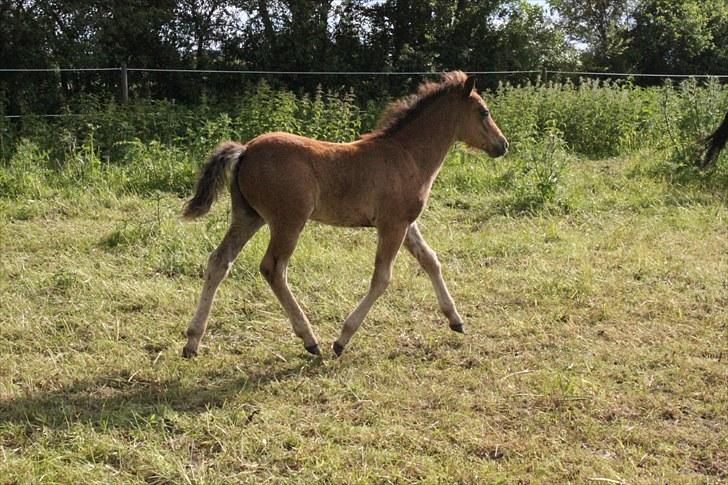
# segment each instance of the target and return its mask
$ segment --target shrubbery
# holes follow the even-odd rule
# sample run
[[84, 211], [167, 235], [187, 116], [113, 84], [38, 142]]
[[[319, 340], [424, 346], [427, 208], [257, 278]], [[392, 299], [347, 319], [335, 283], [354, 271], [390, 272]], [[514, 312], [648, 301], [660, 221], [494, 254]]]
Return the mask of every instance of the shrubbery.
[[[319, 89], [312, 95], [299, 95], [260, 83], [253, 90], [224, 106], [187, 107], [165, 101], [135, 100], [126, 105], [90, 97], [78, 100], [69, 107], [69, 115], [59, 119], [26, 118], [0, 122], [0, 197], [41, 197], [46, 191], [95, 187], [117, 193], [131, 192], [146, 194], [168, 190], [182, 195], [190, 191], [200, 162], [214, 145], [225, 139], [248, 140], [261, 133], [280, 130], [331, 141], [350, 141], [371, 128], [383, 103], [370, 102], [362, 109], [352, 91], [328, 92]], [[497, 121], [512, 144], [510, 168], [495, 184], [511, 193], [514, 208], [534, 209], [554, 199], [569, 153], [595, 158], [611, 157], [646, 148], [666, 151], [664, 158], [679, 166], [689, 166], [698, 156], [699, 140], [715, 128], [728, 108], [728, 87], [713, 80], [704, 83], [692, 80], [650, 88], [638, 87], [627, 81], [585, 81], [514, 86], [506, 84], [485, 95]], [[480, 170], [467, 169], [471, 156], [457, 150], [453, 154], [459, 169], [448, 181], [464, 191], [480, 190], [496, 182], [486, 180]]]
[[602, 81], [585, 79], [577, 84], [570, 82], [542, 85], [529, 84], [522, 86], [502, 85], [489, 98], [501, 128], [516, 145], [525, 139], [532, 143], [532, 137], [547, 133], [547, 126], [554, 126], [562, 135], [570, 151], [593, 158], [615, 156], [645, 147], [674, 149], [681, 151], [686, 163], [692, 154], [687, 153], [687, 148], [716, 128], [728, 107], [728, 87], [712, 79], [704, 83], [689, 79], [677, 85], [669, 83], [659, 87], [638, 87], [627, 81]]

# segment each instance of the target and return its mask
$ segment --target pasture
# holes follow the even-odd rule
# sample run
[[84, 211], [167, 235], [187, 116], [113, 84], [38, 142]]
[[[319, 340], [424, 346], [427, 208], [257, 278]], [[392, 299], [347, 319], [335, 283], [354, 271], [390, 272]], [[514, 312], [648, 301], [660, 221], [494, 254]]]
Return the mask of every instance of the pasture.
[[[268, 240], [265, 228], [252, 239], [221, 286], [198, 358], [182, 360], [183, 333], [196, 305], [206, 260], [228, 226], [229, 200], [225, 197], [204, 220], [182, 224], [177, 218], [204, 152], [226, 135], [239, 135], [234, 120], [222, 118], [195, 131], [189, 142], [134, 140], [106, 145], [124, 154], [105, 161], [93, 135], [114, 127], [94, 126], [72, 148], [44, 147], [32, 133], [16, 144], [0, 172], [0, 483], [512, 483], [718, 483], [728, 478], [728, 179], [725, 153], [712, 173], [702, 174], [681, 163], [680, 149], [663, 143], [690, 129], [656, 135], [662, 114], [648, 113], [647, 102], [630, 112], [647, 120], [587, 134], [564, 125], [575, 116], [553, 110], [520, 112], [507, 90], [499, 94], [504, 114], [500, 127], [515, 134], [515, 152], [496, 161], [458, 147], [450, 153], [420, 223], [423, 235], [438, 253], [449, 288], [466, 323], [466, 336], [448, 330], [427, 277], [405, 251], [399, 253], [392, 282], [339, 360], [328, 348], [348, 313], [367, 289], [377, 237], [367, 229], [340, 229], [309, 223], [288, 269], [291, 286], [326, 348], [322, 360], [307, 355], [257, 268]], [[587, 110], [585, 102], [635, 105], [622, 88], [606, 88], [565, 106]], [[348, 115], [341, 132], [344, 139], [358, 129], [359, 118]], [[544, 94], [534, 87], [517, 92], [523, 101]]]

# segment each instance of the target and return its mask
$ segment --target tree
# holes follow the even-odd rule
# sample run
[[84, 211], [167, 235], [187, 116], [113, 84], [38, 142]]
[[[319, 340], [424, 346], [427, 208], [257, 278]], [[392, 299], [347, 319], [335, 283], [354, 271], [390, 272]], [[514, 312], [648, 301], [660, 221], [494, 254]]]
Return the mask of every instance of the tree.
[[525, 1], [514, 1], [507, 4], [498, 11], [496, 19], [491, 23], [489, 49], [480, 49], [481, 57], [475, 63], [483, 65], [489, 62], [498, 69], [507, 70], [528, 70], [537, 69], [545, 65], [551, 68], [572, 68], [577, 61], [577, 51], [569, 41], [563, 29], [549, 19], [541, 6], [531, 4]]
[[230, 6], [230, 2], [225, 0], [182, 0], [177, 2], [174, 10], [175, 24], [178, 31], [184, 39], [181, 46], [185, 54], [191, 57], [193, 66], [197, 68], [203, 68], [207, 66], [209, 54], [209, 48], [211, 44], [222, 42], [231, 35], [237, 23], [234, 17], [235, 9]]
[[[554, 26], [539, 6], [530, 5], [524, 0], [329, 0], [316, 2], [291, 0], [7, 0], [0, 3], [0, 61], [3, 67], [12, 67], [22, 59], [22, 67], [117, 67], [127, 63], [130, 67], [235, 68], [274, 70], [436, 71], [455, 68], [477, 70], [532, 69], [545, 62], [557, 66], [569, 50], [562, 31]], [[0, 75], [0, 91], [7, 91], [16, 112], [23, 103], [41, 105], [44, 111], [56, 111], [78, 93], [116, 93], [117, 76], [111, 73], [62, 72], [38, 75], [42, 80], [25, 87], [19, 75]], [[227, 96], [241, 89], [227, 78], [210, 77], [201, 82], [199, 77], [170, 73], [134, 72], [129, 79], [132, 93], [194, 101], [206, 95]], [[349, 78], [344, 81], [366, 96], [396, 95], [411, 88], [421, 78]], [[338, 88], [343, 78], [289, 76], [274, 80], [291, 88], [313, 90], [319, 82]]]
[[728, 4], [723, 0], [643, 0], [634, 14], [634, 25], [625, 35], [630, 49], [625, 53], [626, 62], [639, 72], [693, 74], [725, 74], [728, 69]]
[[626, 47], [624, 40], [624, 33], [628, 27], [632, 11], [635, 7], [636, 0], [549, 0], [549, 3], [559, 16], [558, 24], [568, 33], [572, 40], [586, 46], [583, 58], [584, 65], [590, 69], [607, 69], [617, 65]]
[[[45, 47], [47, 43], [47, 26], [38, 21], [37, 12], [32, 2], [17, 0], [0, 2], [0, 66], [4, 68], [24, 67], [41, 68], [47, 67], [49, 59]], [[44, 92], [52, 87], [48, 83], [34, 82], [29, 82], [29, 76], [21, 76], [16, 73], [0, 73], [0, 112], [11, 114], [19, 114], [30, 101], [43, 97]], [[35, 77], [30, 77], [31, 81], [36, 81]]]

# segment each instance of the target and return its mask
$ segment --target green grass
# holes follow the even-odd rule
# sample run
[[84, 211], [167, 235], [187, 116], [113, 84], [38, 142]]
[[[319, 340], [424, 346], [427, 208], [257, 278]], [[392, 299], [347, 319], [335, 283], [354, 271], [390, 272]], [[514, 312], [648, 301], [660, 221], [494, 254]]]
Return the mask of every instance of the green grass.
[[[542, 192], [528, 164], [513, 156], [497, 162], [455, 151], [439, 179], [421, 225], [424, 236], [439, 253], [447, 282], [468, 327], [465, 337], [448, 331], [427, 278], [405, 252], [397, 260], [394, 279], [340, 359], [313, 360], [304, 350], [257, 269], [268, 239], [265, 228], [246, 247], [219, 293], [199, 357], [188, 362], [180, 357], [185, 327], [195, 307], [205, 261], [226, 230], [229, 201], [223, 200], [206, 219], [188, 225], [176, 220], [182, 200], [171, 192], [140, 196], [91, 183], [86, 191], [38, 187], [32, 176], [20, 196], [0, 200], [0, 483], [303, 483], [484, 483], [501, 482], [566, 483], [718, 483], [728, 478], [728, 212], [725, 186], [666, 168], [661, 155], [646, 151], [626, 158], [591, 161], [565, 157], [552, 185]], [[371, 230], [334, 229], [313, 223], [307, 227], [288, 272], [292, 287], [326, 346], [339, 334], [341, 322], [367, 289], [376, 238]]]

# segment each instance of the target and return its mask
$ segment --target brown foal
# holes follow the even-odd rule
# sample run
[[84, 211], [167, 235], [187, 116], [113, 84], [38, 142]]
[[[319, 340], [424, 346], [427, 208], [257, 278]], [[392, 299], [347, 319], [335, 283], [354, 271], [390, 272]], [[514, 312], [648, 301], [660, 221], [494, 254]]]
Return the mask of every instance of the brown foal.
[[463, 333], [463, 323], [443, 279], [439, 260], [420, 234], [416, 221], [426, 203], [435, 178], [451, 145], [458, 140], [485, 151], [492, 157], [504, 156], [509, 144], [493, 120], [485, 103], [474, 88], [474, 79], [459, 71], [444, 73], [440, 81], [422, 83], [415, 94], [389, 106], [376, 130], [351, 143], [328, 143], [286, 133], [268, 133], [255, 138], [245, 145], [229, 142], [222, 143], [203, 166], [194, 197], [184, 207], [182, 218], [192, 219], [206, 214], [229, 178], [232, 204], [231, 224], [221, 243], [210, 256], [198, 307], [188, 327], [183, 356], [190, 357], [197, 353], [217, 288], [246, 242], [267, 222], [270, 229], [270, 242], [259, 268], [290, 319], [295, 333], [310, 353], [320, 355], [318, 341], [307, 318], [291, 292], [287, 282], [287, 266], [302, 230], [309, 219], [332, 225], [355, 227], [376, 227], [378, 235], [374, 272], [368, 292], [344, 322], [341, 334], [333, 344], [335, 355], [340, 355], [375, 302], [388, 287], [396, 254], [403, 244], [416, 259], [432, 281], [440, 307], [453, 330]]

